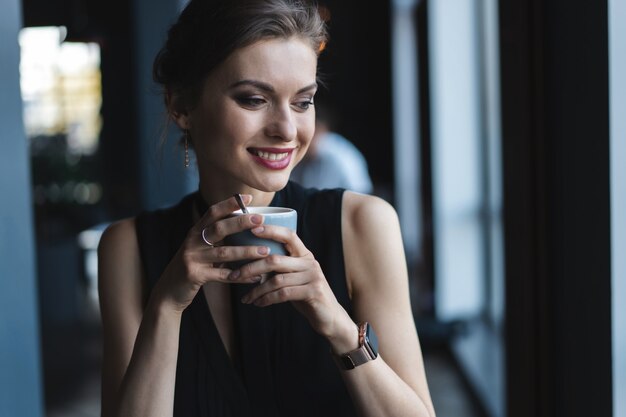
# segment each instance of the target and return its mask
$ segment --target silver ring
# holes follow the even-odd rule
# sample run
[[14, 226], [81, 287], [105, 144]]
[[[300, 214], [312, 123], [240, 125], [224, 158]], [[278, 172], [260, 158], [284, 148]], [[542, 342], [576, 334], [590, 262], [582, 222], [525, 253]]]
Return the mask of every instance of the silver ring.
[[213, 242], [211, 242], [205, 235], [205, 231], [206, 233], [207, 229], [206, 227], [202, 229], [201, 236], [203, 240], [209, 247], [213, 247], [215, 246]]

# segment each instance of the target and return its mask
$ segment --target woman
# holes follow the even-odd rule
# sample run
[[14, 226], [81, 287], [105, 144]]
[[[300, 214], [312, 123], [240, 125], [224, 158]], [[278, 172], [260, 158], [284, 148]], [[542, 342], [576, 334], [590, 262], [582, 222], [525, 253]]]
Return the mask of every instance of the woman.
[[[177, 206], [118, 222], [106, 229], [99, 248], [99, 284], [104, 337], [103, 416], [352, 416], [434, 416], [409, 301], [405, 262], [397, 218], [393, 208], [379, 198], [338, 190], [308, 190], [288, 181], [291, 170], [303, 158], [314, 132], [317, 55], [326, 41], [325, 27], [314, 6], [294, 0], [240, 1], [192, 0], [168, 33], [168, 40], [154, 62], [155, 79], [163, 86], [168, 114], [182, 131], [186, 145], [195, 147], [200, 178], [199, 191], [183, 199]], [[299, 221], [297, 234], [278, 226], [264, 225], [260, 215], [228, 216], [238, 208], [233, 193], [242, 193], [245, 205], [295, 207]], [[245, 229], [285, 244], [288, 256], [272, 254], [264, 247], [229, 247], [221, 244], [225, 236]], [[229, 261], [254, 259], [240, 269], [228, 269]], [[258, 282], [264, 274], [272, 278]]]

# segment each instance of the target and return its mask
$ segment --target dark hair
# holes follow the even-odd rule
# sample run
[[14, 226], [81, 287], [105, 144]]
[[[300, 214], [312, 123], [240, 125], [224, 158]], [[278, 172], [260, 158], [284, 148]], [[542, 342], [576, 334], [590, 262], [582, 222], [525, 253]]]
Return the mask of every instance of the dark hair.
[[164, 92], [168, 92], [177, 100], [173, 104], [175, 108], [192, 109], [198, 101], [202, 85], [207, 76], [234, 51], [264, 39], [298, 37], [310, 43], [312, 49], [318, 53], [323, 49], [327, 39], [327, 30], [315, 4], [305, 0], [191, 0], [168, 31], [167, 41], [158, 53], [153, 64], [153, 79], [163, 87]]

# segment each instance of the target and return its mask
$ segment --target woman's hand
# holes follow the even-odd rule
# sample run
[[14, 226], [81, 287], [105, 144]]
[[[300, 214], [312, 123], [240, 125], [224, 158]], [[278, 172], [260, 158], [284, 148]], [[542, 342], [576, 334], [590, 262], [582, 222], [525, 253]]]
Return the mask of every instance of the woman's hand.
[[347, 344], [353, 345], [356, 339], [357, 332], [354, 324], [336, 298], [328, 284], [319, 264], [294, 231], [280, 226], [264, 225], [252, 229], [253, 233], [259, 237], [273, 240], [283, 243], [290, 256], [270, 255], [261, 260], [246, 264], [231, 274], [231, 282], [248, 282], [254, 277], [259, 277], [268, 273], [270, 278], [258, 285], [242, 298], [242, 302], [262, 307], [289, 301], [299, 312], [305, 316], [315, 331], [331, 341], [349, 331]]
[[[223, 265], [232, 261], [246, 259], [259, 259], [267, 256], [269, 248], [262, 246], [220, 246], [221, 242], [225, 236], [261, 225], [263, 221], [262, 216], [256, 214], [228, 217], [231, 213], [239, 208], [234, 196], [210, 207], [200, 220], [190, 229], [183, 243], [164, 271], [156, 285], [154, 294], [163, 303], [180, 313], [190, 304], [203, 284], [213, 281], [229, 283], [234, 282], [227, 279], [231, 271]], [[249, 283], [259, 281], [255, 275], [249, 278], [237, 280], [241, 283]], [[250, 203], [252, 195], [242, 196], [246, 205]], [[204, 229], [204, 237], [214, 245], [207, 244], [203, 238]]]

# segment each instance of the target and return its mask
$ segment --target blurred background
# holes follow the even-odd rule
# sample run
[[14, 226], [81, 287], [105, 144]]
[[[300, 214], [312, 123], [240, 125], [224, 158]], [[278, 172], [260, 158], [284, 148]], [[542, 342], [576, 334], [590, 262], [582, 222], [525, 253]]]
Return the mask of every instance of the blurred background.
[[[331, 130], [362, 158], [371, 187], [364, 189], [393, 203], [400, 216], [410, 278], [411, 298], [438, 417], [511, 416], [626, 416], [626, 307], [616, 301], [626, 299], [626, 163], [626, 1], [541, 0], [383, 0], [376, 2], [319, 0], [330, 29], [330, 42], [320, 58], [320, 72], [325, 84], [318, 98], [332, 110]], [[99, 416], [101, 346], [95, 253], [103, 227], [115, 220], [174, 203], [198, 186], [193, 171], [183, 167], [183, 153], [173, 131], [161, 149], [164, 115], [162, 101], [151, 80], [151, 63], [168, 27], [184, 4], [184, 0], [3, 0], [0, 27], [0, 416]]]

